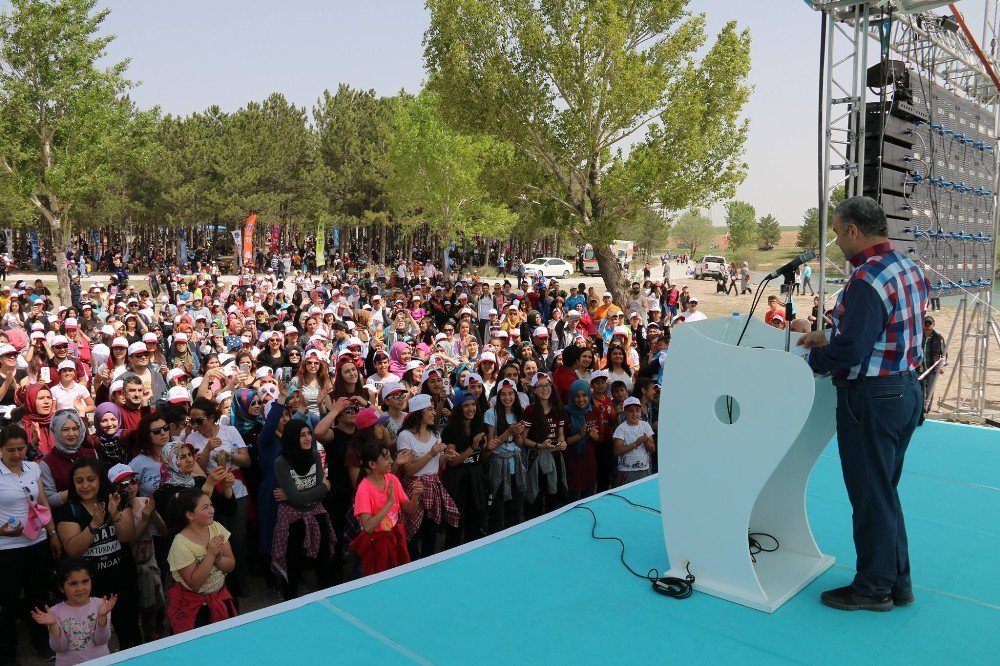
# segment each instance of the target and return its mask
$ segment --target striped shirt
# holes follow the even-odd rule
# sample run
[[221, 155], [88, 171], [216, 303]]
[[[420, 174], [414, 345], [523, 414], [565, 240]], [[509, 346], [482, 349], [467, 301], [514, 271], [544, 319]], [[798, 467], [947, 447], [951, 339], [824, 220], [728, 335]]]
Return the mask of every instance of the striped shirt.
[[928, 301], [925, 276], [917, 265], [886, 242], [868, 248], [849, 259], [854, 269], [838, 298], [833, 314], [833, 327], [829, 345], [809, 351], [809, 363], [815, 372], [822, 373], [832, 372], [834, 376], [851, 380], [866, 376], [884, 376], [918, 369], [921, 360], [923, 336], [921, 322]]

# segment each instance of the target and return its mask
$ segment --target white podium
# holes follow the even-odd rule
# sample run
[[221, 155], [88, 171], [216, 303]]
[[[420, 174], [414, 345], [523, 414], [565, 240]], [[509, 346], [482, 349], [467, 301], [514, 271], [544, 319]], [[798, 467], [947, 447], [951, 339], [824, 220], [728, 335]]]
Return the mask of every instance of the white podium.
[[[806, 512], [805, 491], [811, 470], [835, 431], [836, 393], [828, 378], [816, 378], [802, 358], [784, 351], [784, 332], [752, 319], [740, 347], [734, 346], [747, 319], [735, 316], [679, 325], [674, 331], [665, 366], [659, 414], [658, 458], [661, 507], [671, 576], [684, 577], [689, 562], [697, 590], [762, 611], [772, 612], [835, 563], [833, 557], [821, 553], [813, 539]], [[752, 559], [748, 545], [748, 533], [761, 532], [775, 536], [781, 546], [774, 552], [761, 552]], [[762, 546], [773, 547], [771, 540], [760, 538]]]

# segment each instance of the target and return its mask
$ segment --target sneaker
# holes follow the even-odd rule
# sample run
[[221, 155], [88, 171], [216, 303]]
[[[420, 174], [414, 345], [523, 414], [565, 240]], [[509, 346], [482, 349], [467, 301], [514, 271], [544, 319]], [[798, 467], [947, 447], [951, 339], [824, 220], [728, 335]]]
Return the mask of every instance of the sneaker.
[[891, 595], [876, 597], [859, 594], [850, 586], [847, 586], [826, 591], [821, 594], [821, 602], [829, 607], [844, 611], [867, 610], [881, 612], [891, 611], [893, 607], [893, 600]]
[[891, 596], [894, 606], [905, 606], [915, 602], [915, 594], [911, 591], [903, 592], [893, 589]]

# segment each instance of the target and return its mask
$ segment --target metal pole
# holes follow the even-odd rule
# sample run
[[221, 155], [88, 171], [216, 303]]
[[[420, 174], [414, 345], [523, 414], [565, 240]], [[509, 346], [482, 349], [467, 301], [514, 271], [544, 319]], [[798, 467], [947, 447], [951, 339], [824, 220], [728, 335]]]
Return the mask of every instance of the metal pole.
[[822, 111], [825, 130], [821, 171], [821, 196], [819, 204], [819, 263], [817, 293], [819, 298], [818, 319], [818, 330], [822, 331], [825, 327], [825, 310], [826, 243], [828, 223], [830, 167], [830, 145], [832, 134], [829, 124], [832, 112], [833, 60], [833, 45], [836, 31], [833, 12], [825, 11], [823, 15], [827, 17], [826, 50], [824, 57], [826, 62], [825, 75], [825, 98]]

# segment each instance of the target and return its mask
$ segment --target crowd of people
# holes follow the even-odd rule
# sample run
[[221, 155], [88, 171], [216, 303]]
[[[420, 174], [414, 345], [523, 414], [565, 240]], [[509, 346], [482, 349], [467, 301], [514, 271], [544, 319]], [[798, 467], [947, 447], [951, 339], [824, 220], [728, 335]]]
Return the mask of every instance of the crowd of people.
[[41, 280], [0, 286], [0, 561], [6, 572], [0, 591], [1, 662], [17, 658], [17, 619], [27, 620], [31, 646], [41, 655], [67, 664], [107, 653], [110, 637], [124, 648], [235, 616], [255, 576], [286, 600], [302, 593], [308, 568], [320, 588], [379, 572], [518, 524], [605, 489], [647, 476], [656, 470], [659, 388], [672, 325], [705, 318], [685, 287], [634, 282], [625, 303], [615, 303], [611, 294], [552, 280], [451, 280], [404, 264], [392, 270], [349, 267], [321, 274], [244, 271], [235, 281], [211, 274], [157, 276], [157, 291], [131, 285], [127, 276], [85, 289], [74, 279], [71, 303], [57, 305]]

